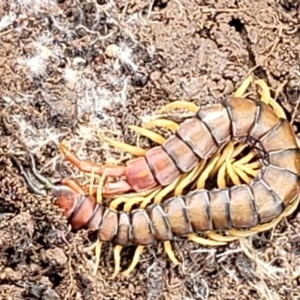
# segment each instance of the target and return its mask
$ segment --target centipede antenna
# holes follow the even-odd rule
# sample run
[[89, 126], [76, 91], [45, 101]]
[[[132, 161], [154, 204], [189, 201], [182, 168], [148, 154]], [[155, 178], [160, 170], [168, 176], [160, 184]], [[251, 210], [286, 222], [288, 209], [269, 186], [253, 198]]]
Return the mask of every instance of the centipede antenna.
[[21, 176], [22, 176], [26, 183], [28, 187], [31, 192], [37, 194], [37, 195], [46, 196], [47, 194], [45, 190], [41, 189], [34, 184], [29, 175], [25, 170], [23, 166], [19, 160], [13, 155], [9, 155], [18, 168]]
[[33, 153], [31, 153], [24, 141], [19, 137], [15, 135], [15, 136], [23, 146], [29, 158], [30, 166], [30, 168], [34, 177], [37, 181], [43, 185], [45, 190], [49, 190], [53, 185], [52, 183], [39, 173], [36, 167], [35, 159], [34, 158]]
[[36, 166], [34, 158], [32, 153], [29, 152], [27, 148], [26, 149], [26, 150], [28, 154], [30, 161], [30, 167], [33, 174], [36, 179], [37, 180], [42, 184], [43, 184], [45, 189], [48, 190], [53, 186], [53, 184], [38, 172]]

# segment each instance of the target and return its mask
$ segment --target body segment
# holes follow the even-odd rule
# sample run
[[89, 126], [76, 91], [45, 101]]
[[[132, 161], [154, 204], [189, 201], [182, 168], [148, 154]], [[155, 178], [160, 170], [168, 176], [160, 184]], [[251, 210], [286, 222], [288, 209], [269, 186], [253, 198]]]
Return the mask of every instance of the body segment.
[[199, 109], [195, 116], [182, 122], [172, 136], [167, 139], [160, 145], [145, 151], [143, 156], [128, 161], [125, 166], [102, 166], [79, 160], [76, 156], [61, 145], [62, 150], [66, 158], [84, 172], [92, 172], [101, 175], [106, 171], [106, 176], [123, 179], [116, 182], [107, 183], [103, 188], [103, 194], [110, 195], [122, 194], [131, 191], [137, 192], [146, 191], [159, 186], [164, 187], [169, 185], [182, 175], [192, 170], [201, 160], [210, 158], [216, 151], [230, 140], [246, 141], [251, 145], [256, 143], [256, 147], [266, 152], [289, 148], [294, 149], [297, 145], [293, 131], [287, 120], [279, 119], [270, 107], [266, 103], [246, 99], [233, 97], [222, 102]]
[[[173, 197], [159, 204], [153, 204], [144, 209], [139, 209], [126, 212], [117, 212], [96, 203], [95, 198], [82, 195], [80, 201], [75, 197], [74, 202], [62, 200], [62, 196], [57, 191], [58, 205], [62, 207], [74, 228], [85, 226], [99, 230], [99, 239], [103, 241], [112, 241], [123, 246], [131, 244], [148, 245], [161, 241], [171, 240], [175, 237], [195, 232], [203, 232], [215, 230], [246, 229], [268, 222], [280, 215], [286, 206], [298, 196], [300, 185], [299, 178], [300, 164], [300, 154], [295, 134], [287, 121], [276, 117], [275, 113], [265, 103], [239, 98], [232, 98], [219, 104], [200, 109], [196, 116], [183, 122], [174, 136], [167, 139], [163, 145], [153, 148], [146, 153], [145, 158], [138, 158], [141, 171], [127, 177], [128, 183], [134, 178], [135, 184], [138, 178], [147, 179], [145, 184], [149, 187], [156, 184], [167, 185], [171, 183], [182, 173], [190, 171], [202, 159], [206, 159], [212, 156], [217, 149], [232, 139], [245, 140], [252, 146], [257, 148], [262, 157], [261, 161], [262, 167], [258, 174], [249, 184], [209, 190], [203, 189], [192, 191], [184, 195]], [[143, 185], [138, 183], [138, 189]], [[134, 164], [133, 160], [127, 165]]]
[[[179, 236], [186, 236], [190, 240], [203, 245], [222, 245], [239, 237], [271, 228], [282, 216], [290, 214], [299, 202], [300, 151], [295, 134], [291, 126], [281, 111], [261, 101], [239, 98], [230, 98], [220, 103], [201, 108], [197, 111], [192, 104], [183, 106], [192, 109], [195, 115], [179, 124], [163, 122], [173, 129], [174, 135], [167, 139], [153, 135], [160, 145], [148, 150], [139, 149], [140, 157], [130, 160], [124, 166], [114, 166], [96, 165], [88, 161], [82, 161], [61, 145], [64, 156], [81, 170], [102, 175], [105, 171], [105, 177], [113, 177], [114, 181], [109, 181], [94, 188], [90, 188], [89, 192], [72, 180], [62, 180], [60, 185], [46, 185], [51, 188], [52, 195], [56, 197], [56, 204], [60, 207], [74, 229], [86, 228], [97, 231], [100, 242], [114, 242], [115, 271], [113, 277], [120, 271], [120, 252], [123, 247], [133, 244], [138, 245], [132, 263], [125, 272], [129, 274], [137, 263], [143, 247], [158, 242], [164, 242], [164, 248], [169, 257], [174, 263], [178, 263], [168, 242]], [[102, 196], [123, 194], [129, 191], [146, 191], [153, 189], [155, 193], [141, 200], [137, 194], [132, 193], [132, 199], [125, 197], [124, 211], [117, 210], [118, 199], [114, 199], [108, 207], [101, 202]], [[205, 184], [208, 177], [216, 175], [214, 167], [217, 171], [217, 188], [208, 189]], [[234, 154], [234, 141], [240, 144], [242, 150], [245, 142], [252, 151], [244, 156], [240, 149]], [[31, 167], [36, 178], [42, 183], [47, 182], [36, 171], [32, 158]], [[19, 163], [17, 163], [25, 180], [29, 179]], [[234, 155], [243, 156], [239, 161], [231, 160]], [[253, 157], [260, 158], [259, 162], [250, 163]], [[159, 197], [155, 194], [161, 187], [163, 192]], [[203, 233], [209, 240], [199, 237], [197, 233]], [[240, 166], [247, 172], [237, 174]], [[244, 184], [233, 175], [242, 177]], [[139, 208], [131, 209], [136, 204]], [[227, 175], [224, 170], [224, 165], [227, 169]]]

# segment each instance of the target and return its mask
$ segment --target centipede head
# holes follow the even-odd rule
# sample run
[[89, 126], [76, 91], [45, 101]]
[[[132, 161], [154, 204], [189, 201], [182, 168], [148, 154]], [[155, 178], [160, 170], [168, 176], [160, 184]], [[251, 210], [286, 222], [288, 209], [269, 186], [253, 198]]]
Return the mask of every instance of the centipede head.
[[50, 190], [50, 194], [56, 198], [55, 204], [63, 210], [63, 214], [68, 218], [71, 216], [78, 205], [81, 199], [82, 195], [76, 191], [66, 185], [59, 183], [61, 182], [53, 183], [49, 181], [37, 171], [34, 159], [32, 154], [27, 150], [30, 161], [30, 170], [32, 171], [33, 177], [44, 186], [42, 188], [38, 187], [35, 183], [33, 183], [32, 179], [28, 172], [26, 172], [20, 160], [14, 155], [9, 155], [18, 168], [28, 187], [33, 193], [43, 196], [46, 196]]
[[51, 191], [51, 195], [56, 198], [55, 204], [62, 209], [64, 215], [69, 221], [73, 229], [77, 230], [81, 228], [87, 228], [91, 229], [94, 227], [96, 228], [99, 222], [99, 215], [96, 214], [96, 218], [94, 212], [96, 205], [96, 199], [91, 195], [86, 194], [84, 190], [76, 181], [72, 180], [63, 180], [58, 184], [53, 184]]
[[39, 188], [32, 180], [31, 176], [25, 170], [20, 160], [15, 155], [9, 155], [18, 168], [29, 189], [34, 193], [43, 196], [49, 194], [55, 198], [55, 204], [61, 209], [63, 214], [69, 221], [72, 226], [72, 228], [76, 230], [89, 225], [89, 221], [93, 215], [93, 212], [96, 205], [96, 200], [92, 195], [87, 195], [82, 187], [74, 180], [65, 180], [63, 179], [53, 183], [38, 172], [35, 163], [33, 156], [29, 151], [27, 151], [30, 161], [30, 169], [34, 178], [43, 185]]
[[51, 189], [50, 194], [56, 198], [55, 202], [54, 202], [60, 209], [61, 207], [64, 216], [69, 219], [76, 209], [82, 198], [82, 195], [78, 193], [69, 187], [64, 185], [53, 185]]

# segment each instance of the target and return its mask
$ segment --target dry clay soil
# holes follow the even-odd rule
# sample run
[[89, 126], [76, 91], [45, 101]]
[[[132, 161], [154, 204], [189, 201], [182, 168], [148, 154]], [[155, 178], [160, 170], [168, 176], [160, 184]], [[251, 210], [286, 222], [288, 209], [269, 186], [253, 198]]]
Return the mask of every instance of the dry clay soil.
[[[272, 94], [282, 106], [298, 132], [300, 122], [299, 103], [300, 71], [300, 7], [297, 0], [223, 1], [178, 0], [136, 1], [8, 0], [2, 0], [0, 4], [0, 107], [1, 111], [0, 140], [0, 299], [7, 299], [285, 299], [299, 299], [300, 271], [300, 216], [298, 212], [283, 220], [272, 230], [247, 239], [243, 242], [248, 251], [246, 256], [238, 241], [223, 247], [208, 248], [183, 240], [172, 243], [176, 255], [183, 264], [174, 266], [164, 253], [161, 245], [151, 247], [143, 252], [141, 262], [128, 278], [109, 279], [113, 269], [112, 246], [108, 243], [104, 247], [97, 276], [92, 276], [93, 254], [84, 250], [91, 242], [85, 231], [73, 232], [50, 197], [36, 196], [29, 192], [16, 167], [4, 153], [15, 151], [26, 166], [27, 158], [17, 137], [21, 138], [35, 155], [39, 167], [44, 175], [53, 180], [80, 173], [63, 159], [57, 147], [58, 141], [64, 140], [80, 157], [99, 162], [128, 158], [126, 154], [109, 147], [98, 139], [97, 133], [104, 134], [134, 145], [138, 142], [146, 147], [153, 145], [129, 131], [128, 124], [140, 125], [162, 105], [181, 98], [202, 105], [216, 102], [231, 95], [250, 73], [269, 84]], [[130, 246], [122, 253], [122, 269], [126, 268], [130, 262], [135, 248]]]

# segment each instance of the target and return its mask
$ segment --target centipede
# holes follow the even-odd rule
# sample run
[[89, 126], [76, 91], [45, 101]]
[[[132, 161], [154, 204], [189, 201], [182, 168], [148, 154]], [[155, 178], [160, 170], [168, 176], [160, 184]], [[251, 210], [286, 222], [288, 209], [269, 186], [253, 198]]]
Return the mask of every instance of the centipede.
[[[98, 254], [95, 265], [99, 264], [102, 243], [113, 243], [115, 268], [112, 278], [116, 277], [121, 271], [120, 262], [122, 248], [132, 245], [137, 246], [131, 264], [122, 274], [127, 277], [135, 268], [145, 247], [162, 242], [166, 253], [173, 263], [179, 264], [169, 242], [183, 236], [193, 242], [206, 246], [221, 246], [237, 239], [270, 229], [295, 211], [299, 203], [300, 175], [300, 150], [297, 137], [282, 108], [271, 96], [268, 88], [262, 80], [255, 81], [262, 89], [260, 100], [243, 97], [253, 77], [248, 77], [233, 96], [222, 100], [218, 103], [200, 107], [189, 102], [179, 101], [165, 106], [160, 111], [171, 109], [175, 107], [185, 108], [193, 114], [180, 124], [164, 119], [152, 120], [150, 125], [165, 126], [175, 133], [167, 139], [148, 129], [149, 124], [143, 128], [133, 127], [134, 130], [158, 143], [154, 148], [145, 149], [106, 139], [107, 142], [139, 157], [130, 160], [124, 165], [112, 165], [98, 164], [85, 160], [81, 160], [62, 143], [58, 145], [65, 158], [83, 172], [90, 174], [92, 178], [89, 185], [85, 186], [73, 179], [64, 178], [54, 185], [38, 172], [32, 156], [29, 152], [31, 170], [35, 178], [56, 198], [55, 203], [60, 208], [74, 230], [85, 228], [97, 232], [98, 240], [93, 246]], [[32, 191], [45, 195], [45, 191], [36, 187], [18, 159], [12, 156]], [[214, 175], [217, 176], [216, 186], [211, 189], [205, 188], [206, 180]], [[246, 147], [250, 147], [250, 152], [238, 160], [236, 159]], [[102, 202], [102, 197], [113, 197], [109, 206]], [[100, 176], [100, 180], [95, 186], [94, 179], [96, 175]], [[104, 181], [109, 178], [120, 178], [119, 181]], [[117, 209], [122, 202], [124, 206], [123, 210]]]

